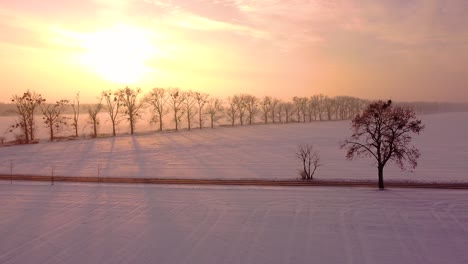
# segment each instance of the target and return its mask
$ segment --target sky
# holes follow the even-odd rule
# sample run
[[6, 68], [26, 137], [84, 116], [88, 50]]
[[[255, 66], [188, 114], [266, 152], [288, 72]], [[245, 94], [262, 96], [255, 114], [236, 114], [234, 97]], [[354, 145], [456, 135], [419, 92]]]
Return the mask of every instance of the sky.
[[269, 95], [284, 98], [322, 93], [330, 96], [347, 95], [370, 99], [390, 99], [404, 101], [468, 101], [468, 0], [437, 1], [433, 0], [287, 0], [93, 0], [70, 1], [54, 0], [0, 0], [0, 80], [2, 84], [0, 102], [6, 102], [15, 94], [19, 94], [29, 89], [40, 93], [49, 100], [72, 99], [78, 91], [84, 102], [95, 102], [102, 90], [123, 88], [127, 86], [148, 91], [155, 87], [174, 87], [205, 92], [222, 97], [240, 93], [248, 93], [259, 96]]

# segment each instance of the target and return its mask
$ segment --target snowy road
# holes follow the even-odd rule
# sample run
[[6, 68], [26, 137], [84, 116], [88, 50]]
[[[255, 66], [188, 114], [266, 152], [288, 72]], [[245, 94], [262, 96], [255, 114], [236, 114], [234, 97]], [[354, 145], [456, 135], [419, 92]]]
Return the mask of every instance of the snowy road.
[[82, 184], [34, 185], [30, 183], [10, 185], [3, 181], [0, 186], [0, 263], [360, 263], [409, 263], [468, 263], [468, 191], [436, 190], [392, 189], [383, 192], [364, 188], [296, 188], [224, 187]]

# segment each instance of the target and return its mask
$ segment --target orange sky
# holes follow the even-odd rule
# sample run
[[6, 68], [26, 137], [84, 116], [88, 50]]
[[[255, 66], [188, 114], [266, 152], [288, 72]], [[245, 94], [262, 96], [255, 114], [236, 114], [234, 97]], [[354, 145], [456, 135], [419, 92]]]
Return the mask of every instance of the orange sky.
[[185, 89], [204, 91], [217, 96], [224, 96], [240, 93], [250, 93], [260, 96], [266, 94], [285, 98], [323, 93], [330, 95], [348, 95], [371, 99], [390, 98], [395, 100], [468, 101], [468, 0], [439, 1], [431, 0], [412, 1], [408, 0], [365, 1], [337, 0], [266, 0], [258, 1], [236, 0], [91, 0], [73, 1], [51, 0], [36, 1], [26, 0], [0, 0], [0, 80], [2, 84], [0, 102], [7, 102], [12, 95], [30, 89], [41, 93], [50, 100], [69, 99], [79, 90], [83, 101], [93, 101], [102, 90], [122, 88], [127, 85], [148, 90], [154, 87], [176, 86]]

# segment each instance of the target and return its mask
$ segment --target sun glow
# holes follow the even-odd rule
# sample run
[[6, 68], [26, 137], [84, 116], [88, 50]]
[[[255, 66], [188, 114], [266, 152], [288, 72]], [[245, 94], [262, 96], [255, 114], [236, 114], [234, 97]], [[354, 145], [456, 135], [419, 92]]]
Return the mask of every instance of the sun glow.
[[145, 75], [155, 71], [146, 64], [153, 58], [156, 53], [156, 49], [151, 42], [149, 33], [139, 29], [124, 25], [119, 25], [107, 30], [93, 33], [89, 35], [83, 36], [81, 46], [85, 51], [80, 58], [82, 64], [90, 68], [104, 79], [117, 83], [132, 84], [142, 79]]

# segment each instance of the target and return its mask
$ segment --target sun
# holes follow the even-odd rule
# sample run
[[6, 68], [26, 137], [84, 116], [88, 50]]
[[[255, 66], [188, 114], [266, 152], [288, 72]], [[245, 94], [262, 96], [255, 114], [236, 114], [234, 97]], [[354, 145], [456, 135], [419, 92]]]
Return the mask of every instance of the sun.
[[143, 30], [125, 25], [118, 25], [106, 30], [93, 33], [82, 37], [80, 46], [85, 50], [80, 59], [82, 63], [104, 79], [117, 83], [126, 84], [132, 84], [140, 80], [147, 74], [153, 72], [151, 68], [147, 66], [147, 62], [155, 55], [156, 50], [150, 39], [150, 34]]

